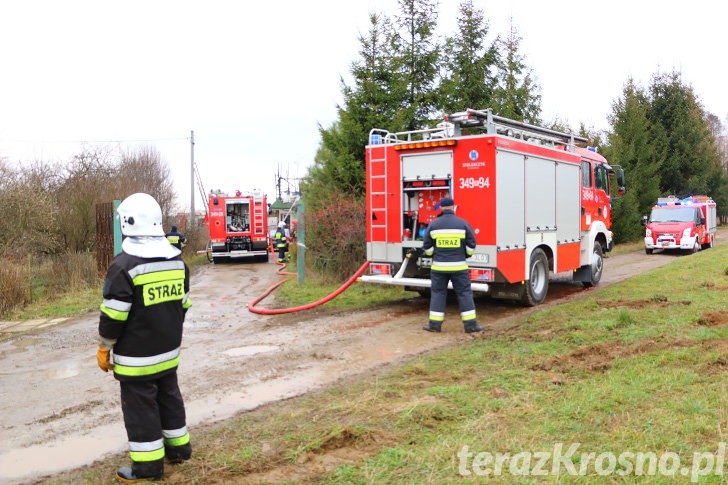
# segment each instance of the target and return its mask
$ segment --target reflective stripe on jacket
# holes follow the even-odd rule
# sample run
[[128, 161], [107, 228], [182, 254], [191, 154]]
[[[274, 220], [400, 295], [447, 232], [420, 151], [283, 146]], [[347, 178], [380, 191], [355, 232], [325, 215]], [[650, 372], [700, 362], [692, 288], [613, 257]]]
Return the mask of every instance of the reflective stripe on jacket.
[[467, 270], [468, 266], [466, 259], [474, 254], [476, 245], [475, 235], [469, 224], [463, 219], [456, 216], [452, 210], [443, 210], [442, 214], [431, 222], [426, 231], [423, 244], [424, 254], [433, 258], [431, 271], [451, 272]]
[[105, 339], [116, 340], [113, 349], [113, 356], [115, 377], [120, 380], [152, 379], [174, 369], [178, 366], [184, 318], [187, 310], [192, 304], [189, 294], [189, 269], [179, 255], [172, 259], [156, 258], [142, 258], [122, 252], [112, 262], [107, 272], [103, 293], [99, 326], [99, 335]]
[[278, 230], [275, 235], [274, 239], [276, 242], [276, 247], [278, 248], [282, 248], [287, 246], [287, 238], [285, 232]]

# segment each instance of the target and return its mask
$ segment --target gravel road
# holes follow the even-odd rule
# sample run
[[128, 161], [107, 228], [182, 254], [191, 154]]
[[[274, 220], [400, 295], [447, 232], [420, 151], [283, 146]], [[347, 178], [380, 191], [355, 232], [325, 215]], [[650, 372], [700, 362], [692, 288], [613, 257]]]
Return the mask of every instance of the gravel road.
[[[420, 331], [427, 318], [428, 301], [414, 296], [397, 304], [366, 311], [332, 312], [324, 308], [277, 316], [260, 316], [247, 311], [247, 303], [281, 278], [271, 263], [207, 265], [193, 275], [191, 295], [195, 304], [187, 315], [179, 376], [192, 434], [196, 424], [222, 420], [266, 403], [299, 395], [408, 357], [469, 340], [459, 323], [456, 303], [450, 303], [442, 335]], [[112, 376], [99, 371], [95, 360], [98, 314], [92, 313], [60, 324], [0, 342], [0, 484], [26, 483], [89, 463], [102, 456], [126, 451], [126, 439], [119, 403], [119, 386]], [[476, 298], [479, 322], [493, 328], [505, 325], [513, 318], [582, 295], [586, 291], [563, 275], [553, 276], [545, 305], [529, 309], [483, 297]], [[607, 257], [600, 287], [612, 284], [675, 260], [680, 255], [659, 253], [649, 256], [641, 251]], [[717, 241], [722, 243], [728, 232], [723, 229]], [[258, 306], [271, 305], [272, 296]]]

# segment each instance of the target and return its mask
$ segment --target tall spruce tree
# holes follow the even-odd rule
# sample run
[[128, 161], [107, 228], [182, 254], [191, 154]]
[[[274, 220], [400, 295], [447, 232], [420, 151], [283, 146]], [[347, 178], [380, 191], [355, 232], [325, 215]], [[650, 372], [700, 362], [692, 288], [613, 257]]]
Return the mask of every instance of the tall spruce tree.
[[713, 171], [720, 165], [720, 156], [716, 149], [716, 144], [706, 119], [706, 114], [697, 99], [691, 87], [683, 83], [679, 72], [654, 74], [650, 85], [651, 109], [647, 112], [651, 123], [662, 128], [664, 135], [664, 158], [660, 172], [661, 180], [662, 193], [680, 196], [705, 193], [709, 190], [709, 181], [713, 175]]
[[406, 130], [414, 130], [429, 125], [431, 120], [440, 117], [436, 112], [437, 100], [438, 64], [440, 57], [440, 47], [435, 36], [435, 31], [438, 14], [438, 0], [398, 0], [398, 13], [395, 17], [396, 32], [393, 38], [393, 47], [396, 54], [396, 61], [391, 65], [396, 69], [397, 81], [392, 87], [395, 94], [400, 96], [401, 123]]
[[440, 106], [444, 112], [449, 113], [463, 110], [467, 108], [482, 109], [491, 107], [496, 80], [493, 73], [496, 60], [496, 53], [494, 44], [487, 45], [486, 39], [489, 31], [489, 24], [485, 18], [483, 10], [475, 8], [473, 0], [465, 0], [459, 5], [458, 29], [454, 36], [447, 38], [445, 42], [445, 68], [440, 85]]
[[534, 124], [540, 123], [541, 103], [540, 87], [532, 71], [525, 62], [525, 57], [520, 51], [520, 43], [522, 39], [511, 21], [510, 31], [505, 38], [499, 37], [496, 41], [497, 56], [496, 63], [496, 77], [498, 83], [494, 93], [494, 111], [500, 115]]
[[661, 161], [660, 152], [655, 145], [656, 140], [648, 116], [650, 106], [647, 94], [630, 78], [623, 88], [622, 97], [612, 103], [612, 112], [608, 117], [612, 130], [608, 136], [610, 144], [609, 158], [612, 163], [621, 165], [628, 177], [627, 191], [623, 198], [614, 198], [614, 209], [613, 228], [617, 243], [640, 239], [643, 230], [640, 223], [641, 216], [648, 213], [660, 193], [659, 180]]
[[391, 50], [393, 31], [391, 20], [384, 14], [370, 13], [370, 30], [364, 35], [359, 35], [360, 49], [360, 58], [351, 64], [352, 85], [347, 85], [341, 78], [343, 105], [337, 105], [338, 121], [328, 128], [319, 127], [322, 140], [311, 168], [301, 185], [307, 207], [315, 208], [327, 199], [326, 194], [332, 192], [340, 192], [357, 196], [362, 195], [365, 189], [365, 161], [364, 148], [367, 144], [369, 131], [374, 128], [393, 130], [402, 129], [397, 123], [400, 100], [391, 88], [396, 75], [391, 68], [394, 56]]

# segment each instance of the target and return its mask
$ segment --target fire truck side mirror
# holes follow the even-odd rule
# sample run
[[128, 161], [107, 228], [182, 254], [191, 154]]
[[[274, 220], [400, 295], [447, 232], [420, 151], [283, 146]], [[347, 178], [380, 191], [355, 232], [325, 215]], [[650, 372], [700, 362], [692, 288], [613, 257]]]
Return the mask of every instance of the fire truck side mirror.
[[648, 219], [647, 216], [642, 216], [641, 221], [641, 225], [646, 226], [647, 220]]
[[620, 167], [617, 172], [617, 176], [618, 194], [620, 195], [624, 195], [626, 191], [625, 186], [625, 179], [624, 170]]

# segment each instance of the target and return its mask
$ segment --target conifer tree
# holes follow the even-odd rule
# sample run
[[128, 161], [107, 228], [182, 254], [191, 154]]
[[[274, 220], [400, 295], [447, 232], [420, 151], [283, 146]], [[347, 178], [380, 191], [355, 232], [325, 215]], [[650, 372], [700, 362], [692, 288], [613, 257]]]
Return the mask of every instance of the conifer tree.
[[673, 194], [679, 196], [706, 193], [709, 188], [709, 181], [713, 172], [720, 164], [720, 156], [716, 149], [715, 139], [706, 120], [706, 114], [696, 97], [691, 87], [683, 83], [679, 71], [663, 74], [654, 74], [649, 89], [651, 101], [648, 116], [652, 124], [661, 127], [664, 137], [662, 166], [660, 171], [661, 189], [664, 194]]
[[623, 168], [628, 176], [627, 192], [622, 198], [614, 197], [613, 228], [617, 242], [636, 240], [642, 235], [641, 216], [648, 214], [650, 209], [660, 195], [659, 178], [661, 158], [655, 146], [655, 137], [647, 113], [649, 109], [649, 101], [644, 91], [637, 86], [633, 79], [629, 79], [623, 88], [622, 97], [612, 104], [612, 112], [608, 118], [613, 130], [609, 134], [610, 149], [609, 160]]
[[437, 97], [438, 62], [440, 58], [439, 49], [435, 34], [438, 13], [436, 0], [398, 0], [398, 14], [395, 18], [396, 31], [393, 37], [393, 46], [396, 58], [393, 66], [396, 71], [397, 78], [392, 91], [400, 96], [401, 121], [405, 130], [414, 130], [429, 125], [431, 120], [439, 117], [436, 108], [438, 104]]
[[440, 105], [445, 113], [461, 111], [467, 108], [482, 109], [492, 107], [493, 93], [496, 83], [493, 72], [496, 59], [495, 45], [486, 43], [489, 26], [482, 10], [475, 8], [473, 0], [464, 0], [459, 6], [458, 29], [453, 36], [445, 39], [444, 58], [445, 71], [440, 86]]
[[532, 71], [525, 62], [525, 57], [520, 51], [520, 43], [522, 39], [518, 34], [517, 30], [511, 21], [510, 31], [505, 38], [499, 37], [496, 41], [497, 54], [496, 65], [497, 71], [496, 76], [498, 84], [494, 92], [495, 112], [500, 115], [534, 124], [540, 124], [541, 104], [540, 88]]

